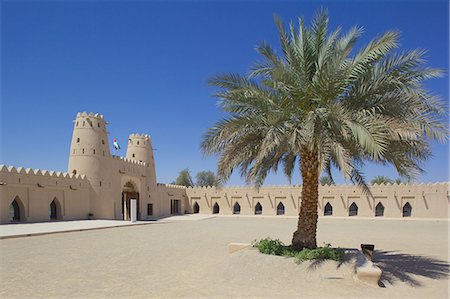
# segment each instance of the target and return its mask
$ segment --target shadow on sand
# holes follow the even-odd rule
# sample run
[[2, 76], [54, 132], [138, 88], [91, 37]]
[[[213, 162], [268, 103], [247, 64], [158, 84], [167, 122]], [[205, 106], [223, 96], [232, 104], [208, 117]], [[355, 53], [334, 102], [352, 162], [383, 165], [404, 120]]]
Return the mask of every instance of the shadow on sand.
[[429, 257], [420, 255], [415, 255], [400, 253], [396, 251], [374, 251], [373, 258], [373, 262], [382, 269], [381, 286], [383, 286], [387, 283], [394, 285], [397, 280], [408, 284], [412, 286], [422, 286], [421, 282], [417, 280], [415, 276], [420, 276], [432, 279], [446, 279], [449, 277], [450, 265], [448, 262], [443, 261]]
[[[399, 281], [403, 282], [415, 287], [419, 287], [423, 284], [417, 279], [419, 276], [432, 279], [446, 279], [449, 277], [450, 269], [450, 265], [448, 262], [421, 255], [414, 255], [402, 253], [395, 251], [379, 251], [375, 250], [372, 257], [373, 263], [379, 267], [383, 271], [379, 285], [384, 288], [386, 284], [394, 285], [394, 284]], [[358, 250], [347, 248], [345, 256], [343, 261], [337, 264], [337, 268], [338, 268], [345, 264], [354, 263], [355, 257]], [[327, 260], [313, 260], [308, 267], [309, 270], [314, 270], [321, 266]]]

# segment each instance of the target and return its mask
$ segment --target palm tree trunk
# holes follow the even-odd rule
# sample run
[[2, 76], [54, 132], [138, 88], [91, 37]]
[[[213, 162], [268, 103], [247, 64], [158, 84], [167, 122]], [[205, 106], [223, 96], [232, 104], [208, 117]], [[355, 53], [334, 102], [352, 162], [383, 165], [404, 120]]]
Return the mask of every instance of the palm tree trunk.
[[296, 249], [308, 248], [312, 249], [317, 247], [316, 236], [318, 213], [318, 184], [319, 174], [317, 153], [306, 150], [302, 150], [300, 153], [301, 158], [300, 161], [300, 166], [302, 178], [302, 185], [300, 210], [297, 228], [293, 235], [292, 243], [292, 247]]

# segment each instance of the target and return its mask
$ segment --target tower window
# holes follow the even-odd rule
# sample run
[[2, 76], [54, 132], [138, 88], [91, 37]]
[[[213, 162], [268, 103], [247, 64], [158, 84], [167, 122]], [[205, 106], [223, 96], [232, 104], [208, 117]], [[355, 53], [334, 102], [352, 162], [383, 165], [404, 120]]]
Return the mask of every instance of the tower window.
[[83, 121], [83, 126], [85, 126], [85, 121]]
[[137, 145], [139, 145], [139, 141], [137, 141]]
[[100, 128], [100, 123], [98, 123], [98, 127]]
[[99, 182], [100, 188], [102, 186], [102, 182], [100, 180]]
[[93, 151], [94, 156], [96, 152], [94, 148]]
[[72, 172], [73, 174], [77, 174], [77, 172], [75, 168]]
[[102, 138], [102, 143], [104, 146], [105, 142]]
[[84, 154], [84, 149], [82, 149], [82, 154]]
[[77, 138], [77, 143], [81, 142], [80, 141], [80, 138]]
[[135, 156], [134, 152], [132, 155], [133, 159]]

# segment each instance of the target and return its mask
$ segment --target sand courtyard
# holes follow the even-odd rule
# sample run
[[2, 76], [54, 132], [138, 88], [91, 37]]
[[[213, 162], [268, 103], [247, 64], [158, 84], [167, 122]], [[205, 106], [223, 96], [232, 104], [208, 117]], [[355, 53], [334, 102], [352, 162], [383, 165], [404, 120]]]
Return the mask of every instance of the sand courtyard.
[[328, 243], [345, 248], [358, 248], [361, 243], [372, 243], [376, 245], [374, 260], [383, 270], [382, 282], [384, 287], [372, 287], [353, 280], [351, 264], [346, 263], [339, 265], [332, 261], [316, 264], [308, 262], [297, 266], [292, 259], [259, 254], [256, 250], [246, 249], [230, 254], [226, 248], [229, 242], [246, 242], [270, 236], [289, 243], [296, 224], [296, 219], [287, 217], [248, 217], [221, 216], [197, 221], [156, 222], [152, 224], [8, 239], [0, 240], [1, 298], [58, 298], [67, 297], [88, 298], [203, 297], [238, 298], [250, 297], [283, 298], [358, 298], [362, 297], [379, 298], [448, 298], [449, 276], [448, 238], [449, 220], [334, 219], [320, 218], [318, 228], [318, 244]]

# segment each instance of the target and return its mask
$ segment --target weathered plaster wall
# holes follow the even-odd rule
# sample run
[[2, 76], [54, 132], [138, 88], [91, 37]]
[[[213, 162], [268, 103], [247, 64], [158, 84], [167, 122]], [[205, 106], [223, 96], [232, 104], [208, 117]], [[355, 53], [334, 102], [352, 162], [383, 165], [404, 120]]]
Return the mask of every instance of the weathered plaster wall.
[[21, 205], [21, 221], [27, 222], [50, 221], [49, 208], [50, 204], [55, 198], [60, 209], [59, 220], [87, 219], [90, 208], [90, 201], [91, 191], [89, 182], [85, 176], [44, 170], [17, 168], [0, 165], [0, 223], [10, 223], [9, 212], [11, 203], [17, 198]]
[[[411, 217], [418, 218], [448, 218], [450, 202], [449, 193], [449, 183], [434, 183], [436, 184], [389, 185], [372, 185], [371, 189], [373, 197], [365, 195], [359, 187], [346, 185], [328, 186], [319, 186], [319, 199], [318, 212], [320, 216], [324, 215], [325, 204], [330, 203], [332, 207], [332, 216], [348, 217], [350, 207], [354, 201], [358, 208], [357, 217], [375, 217], [376, 206], [381, 202], [384, 207], [383, 217], [403, 217], [403, 206], [408, 202], [412, 207]], [[254, 215], [256, 206], [259, 202], [263, 210], [261, 215], [276, 215], [280, 202], [284, 207], [284, 215], [293, 216], [298, 215], [301, 198], [301, 186], [289, 186], [279, 187], [274, 186], [270, 187], [262, 187], [259, 191], [250, 187], [231, 187], [221, 188], [201, 187], [187, 188], [186, 190], [189, 201], [190, 212], [194, 212], [195, 202], [199, 207], [199, 213], [213, 214], [214, 206], [217, 202], [219, 209], [219, 214], [226, 215], [233, 215], [235, 203], [239, 203], [241, 215]]]

